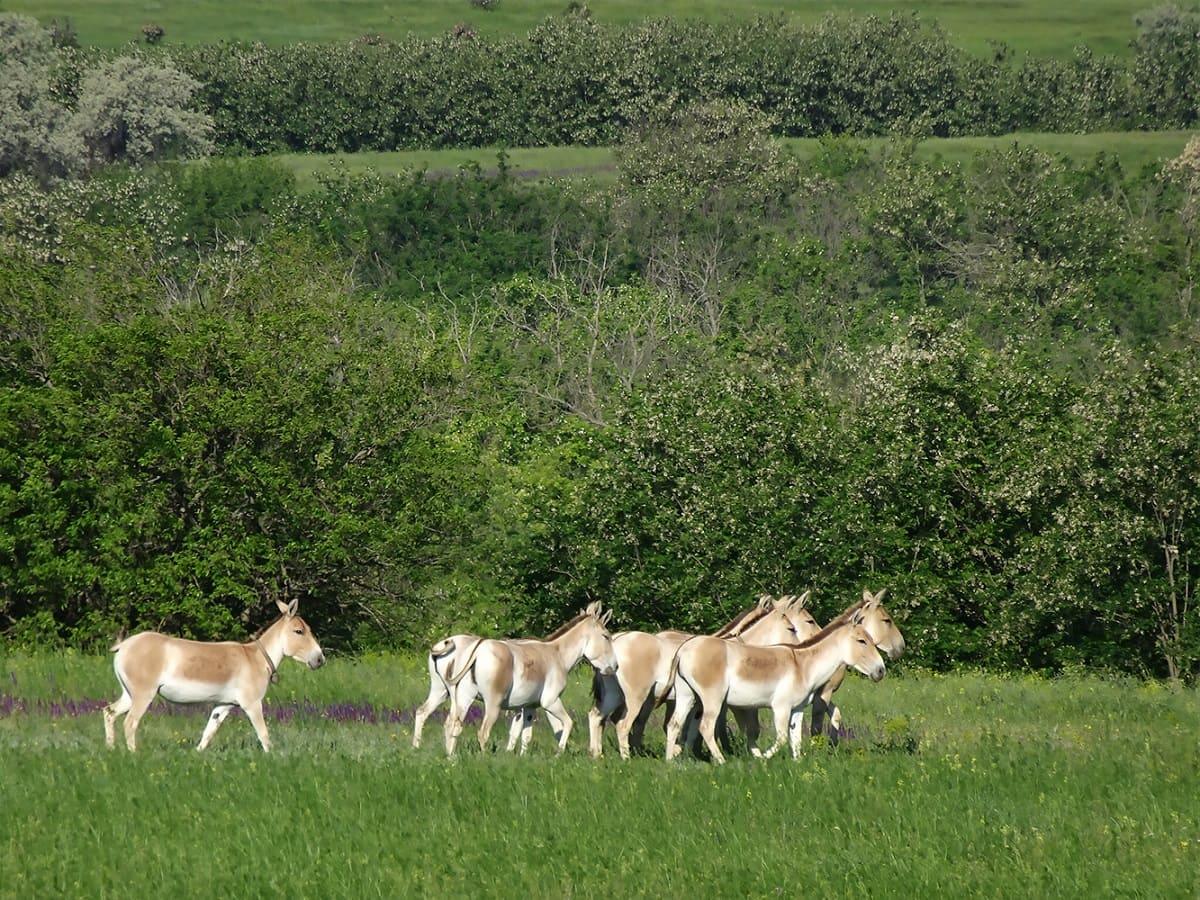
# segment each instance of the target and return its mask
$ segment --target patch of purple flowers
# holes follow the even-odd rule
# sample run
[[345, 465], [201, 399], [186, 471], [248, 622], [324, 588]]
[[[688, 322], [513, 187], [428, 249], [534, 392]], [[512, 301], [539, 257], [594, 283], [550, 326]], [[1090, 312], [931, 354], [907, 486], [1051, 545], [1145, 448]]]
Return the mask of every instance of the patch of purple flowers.
[[[287, 722], [297, 719], [322, 719], [339, 722], [355, 722], [373, 724], [408, 724], [412, 722], [414, 710], [388, 707], [365, 702], [353, 703], [318, 704], [306, 699], [280, 703], [264, 702], [264, 714], [267, 719], [277, 722]], [[111, 701], [93, 699], [71, 700], [28, 700], [9, 694], [0, 694], [0, 718], [22, 715], [44, 716], [52, 719], [75, 718], [99, 713]], [[193, 716], [207, 716], [212, 708], [207, 704], [194, 704], [184, 705], [158, 700], [151, 706], [151, 713], [158, 714]], [[466, 722], [475, 724], [481, 719], [481, 711], [473, 706], [467, 713]], [[430, 718], [437, 721], [444, 721], [446, 711], [438, 710]], [[234, 715], [242, 712], [235, 709]]]

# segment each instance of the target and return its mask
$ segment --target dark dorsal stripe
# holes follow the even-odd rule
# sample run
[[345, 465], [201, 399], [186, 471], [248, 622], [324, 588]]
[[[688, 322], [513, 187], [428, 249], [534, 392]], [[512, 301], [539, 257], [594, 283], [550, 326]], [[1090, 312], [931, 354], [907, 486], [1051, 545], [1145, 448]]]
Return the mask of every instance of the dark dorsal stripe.
[[740, 613], [712, 635], [718, 637], [731, 637], [742, 633], [752, 624], [769, 614], [772, 610], [756, 606]]
[[839, 628], [846, 627], [848, 623], [848, 619], [844, 621], [839, 617], [815, 634], [796, 644], [787, 645], [794, 648], [806, 648], [820, 641]]

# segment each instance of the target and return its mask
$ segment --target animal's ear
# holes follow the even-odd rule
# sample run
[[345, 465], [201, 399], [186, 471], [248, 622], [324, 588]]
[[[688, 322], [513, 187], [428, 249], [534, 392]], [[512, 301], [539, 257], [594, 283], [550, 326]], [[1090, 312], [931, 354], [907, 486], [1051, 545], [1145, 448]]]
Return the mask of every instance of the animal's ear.
[[763, 593], [758, 599], [757, 607], [761, 610], [769, 610], [773, 604], [777, 605], [778, 601], [774, 600], [769, 594]]
[[585, 613], [594, 617], [599, 617], [602, 607], [601, 601], [593, 601], [585, 608]]
[[807, 603], [811, 596], [811, 588], [798, 597], [793, 597], [792, 602], [796, 609], [802, 609], [806, 607]]
[[282, 615], [290, 617], [295, 617], [298, 606], [298, 599], [294, 598], [288, 603], [277, 599], [276, 603], [279, 610]]
[[612, 614], [612, 609], [610, 608], [603, 613], [599, 620], [602, 625], [606, 626], [611, 618]]
[[888, 589], [884, 588], [874, 594], [874, 600], [876, 605], [880, 605]]
[[865, 607], [857, 610], [851, 615], [848, 621], [850, 625], [860, 625], [863, 623], [865, 616]]

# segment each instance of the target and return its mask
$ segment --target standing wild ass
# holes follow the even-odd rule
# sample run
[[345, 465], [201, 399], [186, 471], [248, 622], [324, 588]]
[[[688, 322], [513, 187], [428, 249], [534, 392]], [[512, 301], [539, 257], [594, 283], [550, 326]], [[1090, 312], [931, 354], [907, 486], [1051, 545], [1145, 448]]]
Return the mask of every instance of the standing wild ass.
[[[632, 631], [615, 634], [612, 639], [619, 666], [614, 675], [594, 674], [593, 679], [594, 705], [589, 713], [590, 749], [594, 757], [602, 756], [603, 722], [608, 719], [614, 722], [621, 757], [629, 759], [632, 751], [640, 749], [645, 725], [655, 706], [655, 699], [665, 687], [676, 650], [693, 634], [679, 631], [662, 631], [655, 634]], [[820, 628], [806, 607], [811, 591], [799, 596], [789, 594], [776, 599], [764, 594], [755, 606], [740, 613], [712, 635], [758, 646], [780, 643], [794, 643], [816, 633]]]
[[[879, 649], [886, 653], [889, 659], [898, 659], [906, 649], [905, 641], [891, 615], [882, 605], [882, 600], [886, 592], [886, 588], [873, 594], [864, 588], [862, 600], [855, 603], [833, 621], [845, 621], [860, 609], [864, 610], [863, 624]], [[832, 742], [836, 742], [841, 722], [841, 711], [832, 701], [832, 696], [841, 685], [845, 677], [845, 669], [843, 666], [822, 688], [813, 700], [810, 726], [812, 735], [824, 733]]]
[[298, 600], [287, 603], [276, 601], [282, 616], [249, 642], [202, 642], [172, 637], [155, 632], [140, 632], [113, 645], [115, 673], [123, 691], [120, 697], [103, 709], [107, 747], [115, 746], [115, 722], [120, 715], [128, 713], [123, 726], [128, 750], [135, 751], [137, 725], [157, 694], [174, 703], [216, 703], [196, 749], [205, 750], [223, 720], [235, 706], [242, 708], [254, 727], [264, 751], [270, 751], [269, 735], [262, 711], [262, 700], [270, 684], [278, 679], [277, 668], [285, 656], [305, 663], [313, 670], [325, 664], [324, 654], [307, 623], [297, 615]]
[[702, 708], [700, 732], [716, 763], [725, 761], [714, 735], [718, 717], [725, 705], [733, 709], [772, 708], [776, 732], [775, 741], [764, 755], [753, 746], [752, 753], [771, 757], [789, 736], [794, 758], [799, 755], [803, 709], [840, 668], [850, 666], [878, 682], [885, 674], [883, 659], [862, 623], [865, 613], [861, 609], [843, 622], [836, 622], [802, 643], [756, 647], [709, 636], [697, 636], [683, 643], [676, 654], [667, 686], [676, 690], [676, 707], [667, 728], [667, 759], [675, 758], [681, 750], [677, 739], [697, 702]]
[[478, 735], [481, 749], [486, 748], [490, 732], [503, 709], [520, 711], [522, 715], [515, 719], [508, 747], [513, 750], [517, 734], [521, 733], [521, 753], [526, 752], [531, 734], [532, 711], [539, 706], [545, 710], [556, 735], [560, 752], [565, 749], [573, 722], [561, 700], [569, 671], [585, 657], [596, 670], [610, 675], [619, 667], [606, 625], [612, 611], [603, 612], [600, 602], [596, 601], [544, 640], [529, 639], [501, 640], [482, 639], [455, 654], [455, 662], [446, 682], [451, 691], [451, 709], [445, 725], [446, 754], [453, 755], [466, 710], [477, 694], [483, 697], [484, 713]]
[[448, 637], [433, 645], [427, 657], [427, 665], [430, 681], [429, 692], [426, 699], [415, 711], [412, 746], [417, 749], [421, 745], [423, 729], [428, 718], [441, 704], [450, 698], [450, 688], [446, 682], [452, 668], [458, 651], [468, 649], [484, 639], [480, 636], [467, 633], [459, 633]]

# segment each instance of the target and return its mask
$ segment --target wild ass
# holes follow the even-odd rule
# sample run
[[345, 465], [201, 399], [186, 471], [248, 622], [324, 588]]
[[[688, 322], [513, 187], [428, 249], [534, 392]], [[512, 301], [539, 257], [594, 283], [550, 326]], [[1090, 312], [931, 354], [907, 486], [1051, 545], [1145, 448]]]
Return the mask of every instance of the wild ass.
[[[694, 635], [679, 631], [663, 631], [655, 634], [631, 630], [613, 635], [613, 646], [619, 663], [615, 675], [594, 674], [593, 679], [594, 705], [589, 713], [590, 749], [594, 757], [602, 756], [603, 724], [606, 719], [614, 722], [621, 757], [628, 759], [633, 751], [641, 748], [644, 728], [655, 706], [655, 698], [665, 686], [673, 658], [680, 645]], [[818, 632], [820, 628], [806, 607], [811, 591], [799, 596], [787, 595], [778, 598], [762, 595], [755, 606], [741, 613], [712, 635], [759, 646], [798, 641]]]
[[414, 730], [412, 744], [413, 748], [420, 748], [424, 726], [431, 714], [444, 702], [450, 698], [450, 690], [446, 680], [455, 660], [457, 651], [472, 647], [484, 639], [480, 636], [467, 633], [459, 633], [448, 637], [433, 645], [427, 657], [427, 665], [430, 681], [429, 693], [426, 699], [416, 710], [414, 716]]
[[235, 706], [242, 708], [253, 725], [264, 751], [270, 751], [270, 742], [261, 703], [270, 683], [278, 680], [277, 669], [285, 655], [316, 669], [325, 664], [324, 654], [307, 623], [297, 615], [298, 600], [276, 602], [282, 616], [249, 642], [202, 642], [172, 637], [155, 632], [141, 632], [114, 644], [114, 671], [123, 691], [120, 697], [103, 709], [107, 747], [115, 746], [115, 722], [120, 715], [128, 713], [123, 726], [128, 750], [135, 751], [137, 725], [157, 694], [174, 703], [216, 703], [196, 750], [204, 750], [225, 718]]
[[521, 753], [526, 752], [531, 734], [532, 711], [539, 706], [545, 709], [557, 739], [560, 752], [565, 749], [573, 722], [561, 700], [569, 671], [585, 657], [595, 669], [605, 674], [617, 672], [618, 663], [606, 624], [611, 614], [597, 600], [545, 639], [494, 640], [482, 639], [456, 654], [455, 665], [445, 681], [451, 691], [451, 709], [445, 725], [446, 754], [453, 755], [462, 728], [465, 711], [477, 694], [483, 697], [484, 713], [478, 735], [481, 749], [486, 748], [491, 731], [502, 710], [519, 710], [521, 715], [514, 720], [508, 748], [513, 749], [517, 735], [521, 735]]
[[[886, 588], [873, 594], [864, 588], [862, 599], [851, 606], [833, 621], [844, 621], [861, 608], [864, 612], [863, 624], [879, 649], [886, 653], [889, 659], [898, 659], [906, 649], [905, 641], [891, 615], [882, 605], [882, 600], [886, 592]], [[812, 735], [824, 733], [831, 741], [836, 743], [841, 721], [841, 711], [832, 701], [832, 694], [838, 690], [845, 678], [844, 666], [820, 690], [813, 700], [810, 726]]]
[[771, 757], [789, 736], [794, 758], [799, 755], [803, 710], [840, 667], [851, 666], [876, 681], [884, 678], [884, 662], [869, 633], [862, 625], [864, 613], [861, 609], [844, 622], [836, 622], [801, 643], [756, 647], [709, 636], [697, 636], [682, 644], [673, 661], [668, 686], [676, 690], [676, 707], [667, 728], [667, 759], [672, 759], [681, 752], [678, 737], [697, 701], [702, 709], [700, 732], [715, 762], [723, 763], [725, 758], [714, 736], [719, 713], [726, 706], [736, 709], [772, 708], [776, 732], [774, 743], [764, 755], [752, 746], [752, 754]]

